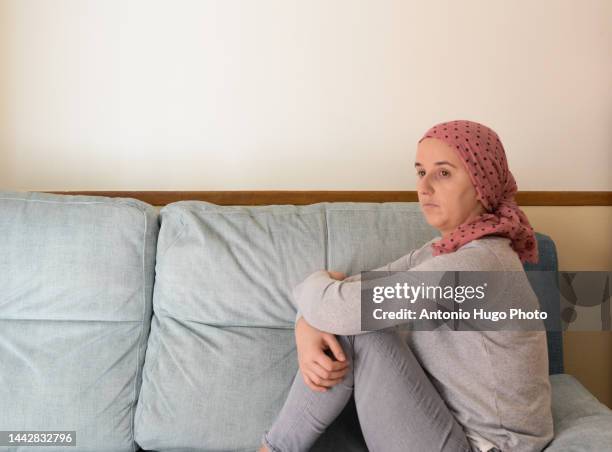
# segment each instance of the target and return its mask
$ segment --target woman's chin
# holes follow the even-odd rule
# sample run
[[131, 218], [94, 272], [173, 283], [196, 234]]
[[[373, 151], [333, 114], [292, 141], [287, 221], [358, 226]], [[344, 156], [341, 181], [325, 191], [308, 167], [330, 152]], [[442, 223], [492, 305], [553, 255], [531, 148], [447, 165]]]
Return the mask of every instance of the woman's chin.
[[440, 217], [439, 212], [431, 211], [432, 210], [427, 210], [423, 212], [423, 214], [426, 220], [430, 225], [434, 226], [436, 225], [432, 223], [440, 223]]

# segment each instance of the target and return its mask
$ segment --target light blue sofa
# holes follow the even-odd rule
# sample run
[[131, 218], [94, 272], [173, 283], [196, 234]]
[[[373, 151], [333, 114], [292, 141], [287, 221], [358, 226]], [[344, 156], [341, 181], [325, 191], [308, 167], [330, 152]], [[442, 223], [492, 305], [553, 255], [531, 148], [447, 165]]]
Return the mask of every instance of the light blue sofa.
[[[0, 191], [0, 430], [76, 430], [76, 447], [45, 446], [42, 450], [103, 451], [253, 451], [280, 409], [298, 369], [293, 330], [295, 311], [290, 295], [292, 287], [313, 271], [324, 268], [353, 274], [389, 263], [438, 234], [424, 221], [416, 203], [321, 203], [303, 206], [221, 206], [199, 201], [180, 201], [158, 209], [136, 199]], [[555, 435], [548, 451], [589, 450], [612, 450], [612, 411], [596, 400], [575, 378], [563, 372], [561, 333], [548, 332]], [[352, 400], [312, 449], [318, 451], [366, 451]], [[525, 269], [557, 270], [556, 248], [550, 237], [537, 233], [541, 262]], [[533, 286], [543, 306], [559, 306], [553, 289], [540, 281]], [[0, 451], [32, 450], [32, 446], [0, 446]]]

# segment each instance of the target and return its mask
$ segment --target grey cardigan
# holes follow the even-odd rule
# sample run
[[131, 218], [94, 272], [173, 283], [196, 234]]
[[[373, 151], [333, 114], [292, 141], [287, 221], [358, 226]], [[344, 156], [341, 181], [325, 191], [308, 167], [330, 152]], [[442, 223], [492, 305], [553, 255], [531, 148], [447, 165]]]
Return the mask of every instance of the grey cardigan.
[[[492, 444], [503, 451], [540, 451], [553, 439], [553, 429], [546, 335], [546, 331], [453, 331], [447, 330], [425, 331], [401, 331], [410, 348], [457, 419], [463, 426], [472, 445], [485, 450]], [[433, 256], [431, 245], [438, 237], [392, 262], [374, 271], [509, 271], [512, 290], [505, 292], [507, 305], [530, 310], [538, 309], [539, 305], [516, 252], [510, 246], [510, 239], [497, 236], [487, 236], [467, 243], [452, 253]], [[298, 309], [296, 320], [302, 315], [308, 323], [323, 331], [341, 335], [367, 334], [371, 331], [361, 331], [361, 287], [360, 274], [348, 277], [342, 281], [332, 279], [324, 269], [313, 273], [294, 288], [292, 294]]]

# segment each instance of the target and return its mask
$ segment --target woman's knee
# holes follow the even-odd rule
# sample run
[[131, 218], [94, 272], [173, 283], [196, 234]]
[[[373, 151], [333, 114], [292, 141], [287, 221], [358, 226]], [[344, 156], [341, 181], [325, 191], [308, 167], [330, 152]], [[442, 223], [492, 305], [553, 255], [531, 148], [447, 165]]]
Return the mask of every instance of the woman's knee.
[[358, 366], [363, 362], [367, 361], [376, 366], [386, 366], [397, 369], [400, 373], [404, 374], [408, 372], [408, 368], [417, 367], [417, 361], [412, 351], [400, 333], [394, 328], [388, 328], [383, 330], [379, 330], [368, 333], [355, 336], [354, 351], [355, 360]]
[[403, 341], [395, 327], [383, 329], [355, 336], [354, 348], [363, 350], [365, 348], [385, 346], [389, 347], [402, 345]]

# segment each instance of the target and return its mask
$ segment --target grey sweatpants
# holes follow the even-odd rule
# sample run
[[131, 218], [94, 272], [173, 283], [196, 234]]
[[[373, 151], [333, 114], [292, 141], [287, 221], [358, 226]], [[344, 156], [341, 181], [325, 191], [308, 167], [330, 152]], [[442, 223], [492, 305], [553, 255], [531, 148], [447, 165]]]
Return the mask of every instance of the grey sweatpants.
[[336, 336], [348, 359], [350, 368], [342, 381], [324, 392], [315, 392], [306, 385], [299, 369], [296, 375], [286, 401], [273, 425], [262, 435], [262, 441], [272, 452], [289, 452], [308, 451], [318, 438], [341, 412], [349, 400], [353, 391], [359, 421], [368, 449], [374, 452], [441, 451], [468, 452], [472, 451], [463, 429], [456, 420], [406, 343], [400, 336], [396, 327], [359, 335]]

